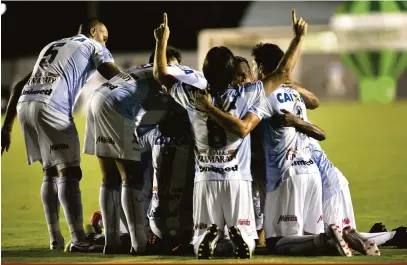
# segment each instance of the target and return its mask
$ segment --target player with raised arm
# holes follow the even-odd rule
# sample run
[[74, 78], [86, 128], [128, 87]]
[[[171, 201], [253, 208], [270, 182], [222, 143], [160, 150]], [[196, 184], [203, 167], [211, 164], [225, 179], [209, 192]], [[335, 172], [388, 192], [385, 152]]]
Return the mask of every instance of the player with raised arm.
[[[196, 255], [201, 259], [212, 258], [214, 247], [218, 239], [218, 229], [223, 230], [225, 223], [229, 227], [229, 234], [236, 246], [235, 257], [250, 258], [255, 246], [254, 241], [257, 237], [254, 216], [251, 189], [250, 158], [250, 140], [249, 133], [258, 123], [261, 119], [263, 114], [262, 108], [264, 97], [264, 90], [271, 91], [281, 83], [293, 68], [295, 64], [291, 58], [298, 52], [298, 48], [302, 38], [300, 37], [307, 25], [300, 19], [295, 26], [298, 33], [290, 46], [290, 53], [284, 60], [279, 72], [266, 77], [262, 82], [252, 82], [242, 86], [229, 87], [236, 74], [235, 59], [231, 51], [225, 47], [216, 47], [211, 49], [206, 56], [203, 68], [204, 75], [208, 82], [209, 91], [201, 90], [176, 79], [168, 73], [165, 52], [169, 36], [168, 19], [164, 13], [164, 23], [155, 31], [156, 45], [156, 54], [154, 66], [154, 74], [157, 80], [166, 87], [173, 98], [188, 111], [192, 125], [195, 142], [195, 165], [196, 169], [194, 193], [194, 213], [195, 233], [193, 242]], [[213, 108], [212, 99], [214, 104], [222, 109]], [[232, 130], [226, 131], [225, 127]]]
[[1, 133], [2, 155], [4, 150], [8, 151], [11, 142], [10, 135], [15, 118], [18, 114], [19, 122], [22, 129], [27, 151], [28, 165], [40, 160], [45, 175], [41, 189], [41, 196], [50, 237], [50, 249], [64, 248], [64, 239], [60, 231], [59, 222], [59, 204], [62, 204], [72, 238], [71, 251], [92, 251], [94, 246], [85, 242], [85, 235], [83, 227], [83, 214], [79, 182], [82, 177], [78, 134], [72, 116], [72, 110], [80, 90], [91, 75], [97, 70], [104, 78], [109, 79], [119, 72], [110, 53], [105, 46], [108, 36], [108, 32], [104, 24], [97, 20], [93, 19], [83, 23], [80, 27], [78, 35], [53, 42], [44, 47], [40, 53], [32, 72], [19, 82], [14, 88], [10, 99]]
[[[86, 129], [84, 153], [97, 156], [102, 173], [102, 183], [100, 191], [100, 204], [105, 232], [105, 254], [122, 253], [126, 250], [121, 249], [120, 234], [120, 201], [123, 208], [132, 244], [130, 254], [134, 255], [144, 253], [147, 246], [147, 236], [145, 232], [146, 220], [144, 213], [144, 197], [142, 193], [143, 181], [140, 159], [140, 151], [139, 140], [135, 133], [140, 120], [149, 112], [158, 109], [163, 110], [167, 109], [169, 97], [160, 91], [161, 87], [153, 78], [153, 64], [147, 64], [131, 68], [113, 78], [94, 91], [89, 102]], [[199, 86], [203, 78], [201, 74], [184, 66], [178, 65], [177, 56], [170, 58], [172, 65], [168, 67], [173, 75], [190, 84]]]

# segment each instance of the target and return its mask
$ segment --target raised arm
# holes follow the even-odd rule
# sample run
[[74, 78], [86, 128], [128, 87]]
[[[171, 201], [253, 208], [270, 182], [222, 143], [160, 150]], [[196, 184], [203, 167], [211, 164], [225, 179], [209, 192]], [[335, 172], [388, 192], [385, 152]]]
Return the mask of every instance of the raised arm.
[[302, 133], [319, 141], [324, 141], [326, 138], [326, 134], [322, 129], [317, 126], [307, 122], [298, 117], [295, 116], [291, 113], [286, 110], [282, 109], [283, 114], [281, 115], [276, 115], [272, 117], [272, 124], [274, 128], [285, 127], [293, 127], [298, 131]]
[[8, 104], [1, 132], [1, 147], [2, 145], [1, 153], [3, 154], [4, 150], [8, 151], [11, 143], [11, 134], [14, 122], [17, 115], [17, 104], [20, 96], [25, 85], [28, 81], [32, 74], [31, 72], [21, 80], [13, 87], [10, 98]]
[[275, 89], [283, 83], [289, 77], [297, 62], [300, 52], [301, 45], [306, 34], [307, 30], [307, 24], [301, 17], [298, 21], [296, 18], [296, 13], [294, 8], [292, 11], [292, 21], [294, 33], [295, 35], [288, 48], [275, 71], [265, 76], [262, 80], [266, 95], [268, 95]]
[[156, 44], [154, 60], [154, 66], [153, 70], [154, 78], [162, 85], [164, 85], [169, 93], [176, 81], [173, 77], [168, 74], [167, 67], [167, 60], [166, 55], [167, 43], [169, 38], [170, 32], [168, 25], [168, 18], [166, 13], [164, 13], [163, 22], [154, 32], [154, 35], [156, 40]]

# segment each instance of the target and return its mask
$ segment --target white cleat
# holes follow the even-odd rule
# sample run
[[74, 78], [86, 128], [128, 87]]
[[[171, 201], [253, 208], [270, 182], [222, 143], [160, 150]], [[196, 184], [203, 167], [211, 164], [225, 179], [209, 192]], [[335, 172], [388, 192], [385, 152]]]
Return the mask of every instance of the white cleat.
[[341, 234], [340, 228], [338, 225], [332, 224], [327, 227], [326, 233], [330, 238], [331, 239], [327, 242], [330, 244], [335, 247], [341, 256], [345, 256], [349, 257], [353, 256], [351, 250], [348, 246], [348, 245], [343, 238]]
[[354, 229], [350, 227], [345, 227], [342, 232], [342, 235], [344, 239], [352, 249], [353, 249], [364, 255], [371, 256], [380, 256], [380, 251], [374, 241], [369, 239], [365, 237]]

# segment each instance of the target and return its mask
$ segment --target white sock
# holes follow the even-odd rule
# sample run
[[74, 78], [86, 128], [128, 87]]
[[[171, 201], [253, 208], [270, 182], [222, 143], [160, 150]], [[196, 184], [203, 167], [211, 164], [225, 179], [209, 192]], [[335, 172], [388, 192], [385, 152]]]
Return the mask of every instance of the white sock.
[[64, 240], [60, 230], [59, 217], [60, 204], [58, 197], [58, 188], [57, 181], [56, 177], [45, 176], [41, 188], [41, 197], [44, 209], [44, 213], [46, 218], [51, 243], [55, 241], [60, 244], [64, 244]]
[[105, 245], [112, 247], [120, 247], [120, 215], [121, 201], [120, 186], [114, 187], [102, 184], [100, 190], [100, 198], [99, 198], [102, 216], [105, 236]]
[[321, 249], [327, 247], [327, 237], [323, 234], [318, 235], [314, 235], [292, 236], [286, 236], [280, 239], [276, 244], [275, 248], [276, 254], [285, 255], [308, 255]]
[[378, 246], [385, 244], [388, 241], [393, 238], [396, 232], [397, 231], [392, 231], [390, 232], [371, 233], [367, 233], [359, 232], [359, 233], [369, 239], [374, 241]]
[[72, 243], [76, 243], [84, 241], [86, 236], [84, 231], [83, 224], [83, 213], [81, 197], [81, 192], [79, 186], [79, 181], [77, 178], [69, 177], [59, 177], [58, 186], [58, 194], [59, 200], [63, 207], [65, 216], [68, 224], [72, 239]]
[[125, 214], [129, 230], [131, 241], [132, 246], [136, 252], [144, 252], [146, 248], [148, 242], [148, 238], [145, 232], [145, 225], [146, 219], [144, 215], [144, 206], [142, 192], [126, 184], [122, 184], [122, 197], [121, 195], [123, 209]]

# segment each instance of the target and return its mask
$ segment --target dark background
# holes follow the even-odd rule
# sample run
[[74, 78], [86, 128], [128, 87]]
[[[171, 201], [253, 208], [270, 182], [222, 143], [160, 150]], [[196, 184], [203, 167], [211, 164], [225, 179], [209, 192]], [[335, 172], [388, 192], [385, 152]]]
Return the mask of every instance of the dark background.
[[249, 2], [132, 2], [129, 1], [93, 2], [12, 2], [4, 1], [8, 8], [2, 16], [2, 25], [1, 29], [2, 39], [2, 58], [7, 59], [37, 54], [47, 43], [76, 34], [80, 24], [89, 17], [96, 17], [92, 11], [97, 11], [97, 18], [104, 22], [109, 31], [109, 38], [107, 46], [112, 52], [131, 52], [143, 50], [150, 50], [154, 45], [153, 30], [162, 23], [162, 14], [167, 11], [172, 35], [171, 44], [181, 49], [191, 50], [197, 48], [197, 33], [204, 28], [218, 28], [237, 27], [247, 7]]

